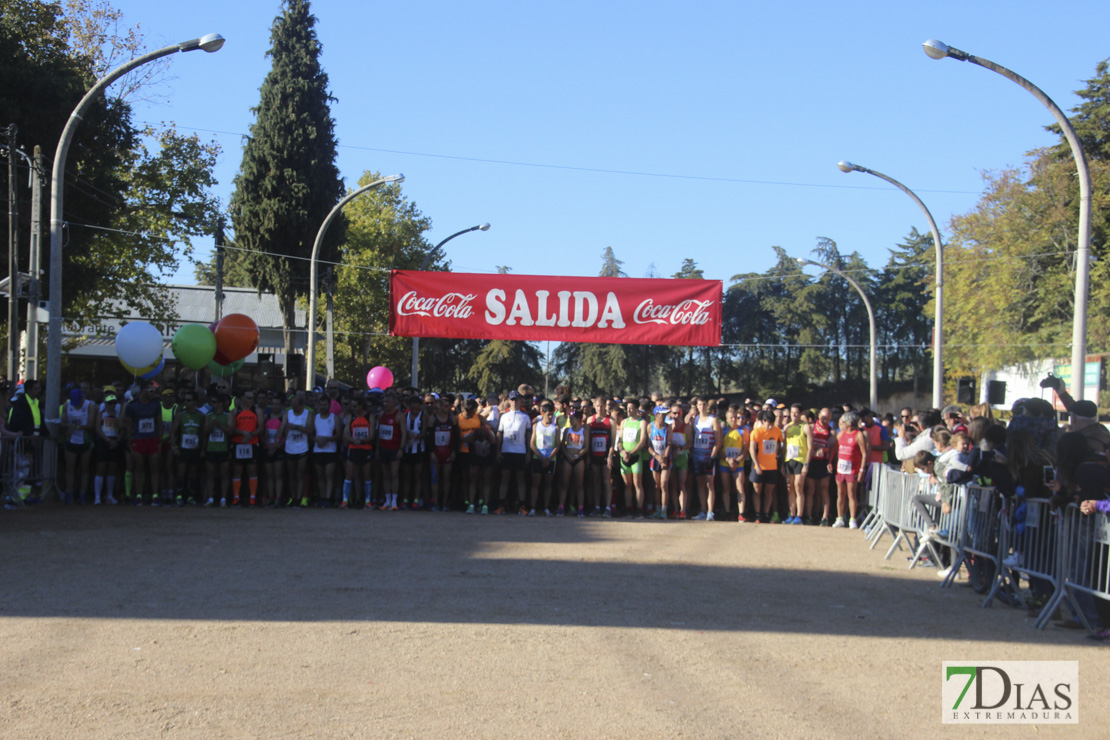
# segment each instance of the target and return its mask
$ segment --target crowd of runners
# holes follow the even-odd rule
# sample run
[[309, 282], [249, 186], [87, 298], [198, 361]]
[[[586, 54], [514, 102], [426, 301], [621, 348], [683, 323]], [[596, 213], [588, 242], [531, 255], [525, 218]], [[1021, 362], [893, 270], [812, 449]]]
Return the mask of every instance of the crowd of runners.
[[[716, 520], [857, 528], [861, 501], [874, 464], [894, 459], [895, 441], [924, 427], [918, 412], [905, 408], [900, 419], [878, 417], [870, 409], [807, 409], [769, 399], [730, 404], [723, 398], [612, 397], [604, 392], [581, 398], [560, 387], [551, 398], [539, 397], [528, 384], [498, 395], [420, 393], [415, 389], [344, 391], [334, 379], [314, 391], [284, 393], [238, 385], [224, 378], [204, 389], [187, 384], [169, 387], [143, 381], [126, 388], [120, 383], [98, 388], [87, 383], [70, 385], [58, 418], [64, 456], [58, 478], [63, 504], [315, 508], [450, 511], [481, 514]], [[16, 407], [4, 413], [6, 434], [45, 432], [33, 380], [15, 398]], [[946, 419], [954, 427], [963, 423], [958, 414]]]

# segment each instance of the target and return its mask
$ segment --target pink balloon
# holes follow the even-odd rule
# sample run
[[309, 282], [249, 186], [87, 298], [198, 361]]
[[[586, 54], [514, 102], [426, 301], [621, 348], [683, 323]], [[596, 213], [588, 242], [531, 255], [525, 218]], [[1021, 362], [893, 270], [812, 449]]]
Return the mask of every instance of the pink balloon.
[[394, 379], [393, 373], [387, 368], [383, 366], [376, 366], [369, 371], [367, 377], [367, 384], [368, 388], [373, 388], [388, 389], [393, 385]]

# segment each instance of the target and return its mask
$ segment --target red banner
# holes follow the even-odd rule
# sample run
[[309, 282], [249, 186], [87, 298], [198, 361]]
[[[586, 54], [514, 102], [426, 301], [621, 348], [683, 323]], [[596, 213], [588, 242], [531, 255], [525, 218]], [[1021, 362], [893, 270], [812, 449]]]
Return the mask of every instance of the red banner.
[[723, 287], [721, 281], [678, 279], [591, 278], [436, 272], [392, 271], [390, 282], [390, 334], [403, 336], [697, 346], [720, 346]]

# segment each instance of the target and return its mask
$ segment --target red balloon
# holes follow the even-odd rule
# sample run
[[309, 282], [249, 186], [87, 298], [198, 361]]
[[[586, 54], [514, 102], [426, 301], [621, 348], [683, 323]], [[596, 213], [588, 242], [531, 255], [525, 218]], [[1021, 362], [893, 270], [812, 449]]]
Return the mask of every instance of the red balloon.
[[[250, 318], [242, 314], [229, 314], [218, 323], [214, 332], [217, 342], [217, 363], [226, 365], [246, 357], [257, 348], [260, 334], [256, 323]], [[221, 355], [226, 362], [220, 362]]]

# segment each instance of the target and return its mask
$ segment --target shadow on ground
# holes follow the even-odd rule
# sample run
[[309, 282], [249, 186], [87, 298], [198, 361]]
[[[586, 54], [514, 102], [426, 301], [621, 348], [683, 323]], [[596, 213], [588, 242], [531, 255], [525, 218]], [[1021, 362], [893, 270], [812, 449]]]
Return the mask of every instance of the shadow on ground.
[[[458, 514], [309, 511], [249, 511], [62, 508], [54, 507], [0, 515], [0, 617], [281, 621], [372, 621], [555, 625], [724, 631], [755, 631], [906, 638], [1030, 640], [1034, 634], [1027, 622], [1001, 608], [980, 610], [978, 597], [961, 587], [943, 591], [920, 574], [895, 573], [853, 532], [830, 546], [858, 570], [813, 569], [813, 559], [789, 551], [800, 542], [783, 531], [781, 558], [758, 552], [762, 562], [783, 562], [783, 567], [720, 566], [719, 548], [741, 548], [729, 556], [733, 562], [746, 560], [739, 525], [582, 520], [535, 521], [512, 517], [469, 517]], [[663, 551], [662, 563], [634, 562]]]

